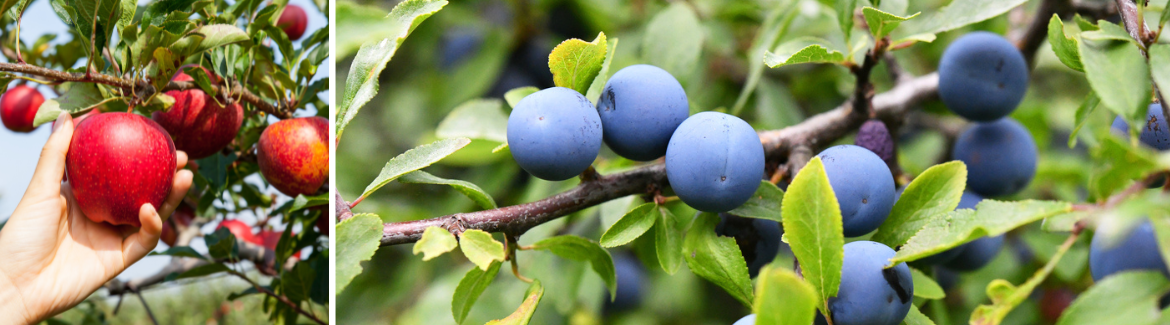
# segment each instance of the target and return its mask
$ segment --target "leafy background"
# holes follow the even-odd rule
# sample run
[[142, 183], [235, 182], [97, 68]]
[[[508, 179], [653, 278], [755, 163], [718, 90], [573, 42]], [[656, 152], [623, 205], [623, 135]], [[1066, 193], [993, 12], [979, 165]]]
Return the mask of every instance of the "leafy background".
[[[837, 48], [845, 48], [832, 4], [814, 0], [772, 1], [759, 0], [634, 1], [545, 0], [541, 1], [454, 1], [418, 26], [380, 75], [380, 92], [353, 121], [338, 146], [336, 188], [346, 199], [357, 198], [385, 162], [407, 150], [443, 137], [442, 120], [458, 108], [493, 104], [505, 115], [509, 106], [501, 100], [505, 91], [522, 86], [550, 87], [546, 55], [560, 41], [574, 37], [590, 42], [601, 32], [618, 41], [609, 74], [631, 64], [650, 63], [666, 68], [685, 86], [693, 113], [708, 110], [732, 110], [758, 59], [749, 59], [749, 52], [770, 13], [796, 11], [791, 27], [776, 44], [809, 36], [822, 38]], [[534, 251], [520, 251], [518, 258], [523, 275], [541, 279], [546, 293], [532, 320], [536, 324], [674, 324], [727, 324], [751, 312], [728, 293], [684, 268], [670, 277], [657, 267], [652, 237], [644, 236], [630, 245], [608, 250], [615, 256], [633, 256], [642, 260], [648, 275], [642, 308], [630, 313], [604, 314], [605, 284], [594, 272], [577, 272], [585, 265]], [[451, 324], [451, 298], [460, 279], [473, 265], [460, 254], [446, 254], [424, 263], [406, 244], [379, 249], [337, 301], [339, 323]], [[1084, 142], [1093, 141], [1093, 132], [1080, 132], [1081, 143], [1071, 148], [1067, 145], [1077, 110], [1090, 89], [1082, 74], [1063, 65], [1046, 43], [1039, 50], [1026, 97], [1012, 116], [1027, 127], [1041, 150], [1036, 178], [1024, 191], [1006, 199], [1043, 199], [1082, 202], [1090, 195], [1085, 189], [1092, 166]], [[855, 78], [841, 66], [804, 64], [767, 69], [740, 115], [758, 130], [782, 128], [839, 105], [849, 97]], [[928, 303], [921, 309], [939, 324], [965, 324], [976, 305], [989, 303], [985, 289], [994, 278], [1021, 284], [1046, 263], [1067, 236], [1040, 231], [1039, 222], [1008, 233], [1004, 250], [983, 270], [939, 279], [948, 289], [946, 298]], [[507, 150], [492, 153], [500, 142], [476, 140], [426, 171], [445, 178], [466, 180], [483, 188], [501, 206], [536, 201], [574, 186], [579, 181], [549, 182], [527, 176], [512, 160]], [[376, 213], [385, 222], [415, 220], [481, 209], [476, 203], [449, 187], [392, 182], [365, 200], [360, 211]], [[936, 41], [893, 52], [901, 68], [917, 76], [935, 71], [940, 54], [951, 41], [969, 31], [984, 30], [1015, 37], [1030, 23], [1040, 1], [1030, 1], [1008, 13], [938, 35]], [[1043, 324], [1040, 300], [1087, 289], [1092, 283], [1087, 274], [1088, 236], [1082, 236], [1068, 251], [1047, 281], [1005, 319], [1003, 324]], [[520, 238], [520, 245], [530, 245], [553, 235], [572, 234], [594, 239], [640, 201], [628, 196], [537, 227]], [[897, 135], [900, 167], [911, 176], [949, 159], [948, 134], [910, 122]], [[505, 267], [476, 303], [463, 323], [476, 324], [510, 315], [529, 286], [518, 280]], [[362, 29], [362, 33], [348, 33], [338, 24], [337, 46], [338, 76], [345, 76], [360, 43], [382, 37], [377, 29]], [[337, 3], [338, 21], [342, 22], [382, 17], [396, 2]], [[962, 124], [937, 101], [927, 101], [920, 109], [933, 117], [926, 122], [953, 127]], [[885, 0], [883, 5], [906, 5], [905, 13], [936, 12], [949, 0], [900, 1]], [[596, 166], [602, 174], [635, 165], [604, 149]], [[444, 62], [453, 41], [471, 35], [483, 40], [464, 55]], [[1091, 112], [1085, 130], [1106, 130], [1113, 114], [1101, 109]], [[893, 85], [885, 64], [877, 66], [871, 79], [880, 93]], [[678, 224], [689, 225], [696, 211], [677, 203], [668, 205]], [[464, 132], [503, 134], [484, 116], [484, 127]], [[773, 265], [791, 267], [794, 257], [785, 249]], [[854, 143], [850, 136], [834, 144]]]

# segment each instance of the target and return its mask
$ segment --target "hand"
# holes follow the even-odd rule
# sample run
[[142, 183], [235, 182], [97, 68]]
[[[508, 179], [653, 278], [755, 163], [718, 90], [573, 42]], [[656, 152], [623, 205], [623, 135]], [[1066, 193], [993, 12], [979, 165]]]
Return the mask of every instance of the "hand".
[[75, 306], [121, 272], [153, 250], [157, 244], [161, 233], [163, 217], [169, 217], [192, 185], [193, 174], [188, 170], [181, 170], [187, 162], [187, 155], [180, 150], [177, 154], [177, 172], [168, 198], [159, 210], [148, 203], [141, 207], [139, 215], [142, 227], [120, 226], [94, 222], [85, 216], [74, 200], [69, 183], [62, 183], [67, 152], [74, 129], [72, 121], [68, 114], [62, 113], [41, 153], [38, 164], [27, 190], [7, 223], [0, 232], [0, 314], [9, 321], [20, 323], [35, 323]]

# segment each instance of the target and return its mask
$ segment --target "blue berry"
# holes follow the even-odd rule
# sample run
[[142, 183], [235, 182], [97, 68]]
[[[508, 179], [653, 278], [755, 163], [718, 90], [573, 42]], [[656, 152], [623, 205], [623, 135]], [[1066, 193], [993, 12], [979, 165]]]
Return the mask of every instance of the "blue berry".
[[749, 274], [752, 278], [756, 277], [763, 266], [773, 261], [780, 249], [782, 232], [779, 223], [773, 220], [742, 217], [726, 213], [719, 213], [720, 221], [715, 228], [715, 232], [722, 236], [734, 238], [748, 266]]
[[1015, 110], [1024, 96], [1028, 85], [1028, 67], [1020, 51], [1010, 42], [999, 35], [987, 32], [972, 32], [961, 37], [949, 45], [941, 57], [938, 70], [939, 78], [938, 92], [941, 99], [951, 111], [969, 120], [983, 122], [989, 122], [1005, 117]]
[[665, 161], [667, 177], [673, 190], [684, 203], [698, 210], [709, 212], [726, 212], [743, 204], [754, 194], [764, 174], [764, 151], [758, 135], [750, 125], [735, 116], [714, 112], [702, 112], [688, 118], [675, 130], [668, 144]]
[[[1160, 104], [1155, 103], [1148, 107], [1146, 123], [1141, 130], [1139, 138], [1142, 143], [1157, 150], [1162, 151], [1170, 149], [1170, 127], [1163, 114], [1162, 108]], [[1111, 129], [1122, 134], [1128, 138], [1128, 123], [1119, 116], [1113, 122]]]
[[895, 187], [893, 177], [886, 163], [870, 150], [854, 145], [838, 145], [822, 151], [818, 156], [822, 159], [826, 173], [838, 201], [841, 211], [844, 236], [849, 237], [857, 237], [875, 230], [886, 220], [893, 206]]
[[617, 154], [632, 160], [647, 161], [662, 157], [665, 153], [671, 136], [679, 125], [689, 116], [689, 106], [685, 92], [680, 84], [669, 72], [651, 65], [633, 65], [620, 70], [611, 77], [606, 84], [597, 105], [604, 129], [604, 142]]
[[585, 171], [598, 156], [602, 140], [602, 127], [599, 117], [589, 101], [582, 94], [567, 88], [555, 87], [536, 92], [522, 99], [511, 113], [508, 120], [507, 135], [510, 150], [517, 163], [527, 172], [538, 178], [556, 181], [568, 179]]
[[1118, 272], [1134, 270], [1157, 270], [1170, 277], [1170, 271], [1160, 252], [1152, 225], [1149, 221], [1145, 220], [1130, 231], [1125, 237], [1116, 239], [1112, 246], [1107, 246], [1103, 236], [1094, 235], [1091, 242], [1089, 259], [1092, 278], [1096, 281], [1100, 281], [1106, 277]]
[[990, 197], [1010, 195], [1018, 192], [1024, 188], [1035, 175], [1037, 164], [1037, 147], [1029, 132], [1019, 123], [1009, 118], [1005, 118], [991, 123], [979, 123], [963, 132], [957, 140], [952, 153], [953, 158], [965, 162], [968, 172], [967, 189], [976, 193]]
[[829, 302], [833, 325], [899, 325], [908, 313], [913, 297], [913, 283], [908, 266], [904, 263], [900, 263], [889, 269], [884, 269], [896, 252], [884, 244], [868, 241], [856, 241], [845, 245], [840, 286], [836, 297], [830, 298]]

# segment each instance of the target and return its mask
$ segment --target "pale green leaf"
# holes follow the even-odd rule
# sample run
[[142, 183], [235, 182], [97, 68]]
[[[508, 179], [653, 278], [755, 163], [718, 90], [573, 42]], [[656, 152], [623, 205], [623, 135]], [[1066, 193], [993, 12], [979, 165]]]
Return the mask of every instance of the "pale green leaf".
[[457, 324], [463, 323], [471, 309], [485, 289], [491, 284], [498, 273], [501, 263], [499, 262], [492, 262], [486, 270], [482, 270], [476, 267], [467, 272], [456, 287], [455, 292], [452, 298], [452, 314]]
[[797, 173], [784, 197], [785, 203], [782, 208], [785, 235], [800, 266], [804, 279], [813, 285], [818, 293], [818, 309], [827, 310], [829, 299], [836, 296], [840, 284], [841, 270], [844, 258], [844, 240], [842, 220], [838, 203], [820, 158], [815, 156], [808, 164]]
[[497, 205], [493, 198], [480, 187], [472, 183], [462, 180], [441, 178], [420, 170], [417, 170], [401, 176], [397, 181], [405, 183], [445, 185], [449, 185], [475, 202], [481, 207], [485, 209], [496, 209]]
[[601, 69], [605, 59], [607, 43], [605, 35], [603, 31], [591, 43], [578, 39], [568, 39], [556, 46], [549, 55], [548, 64], [553, 76], [555, 85], [575, 90], [580, 93], [586, 93]]
[[887, 219], [881, 225], [871, 240], [882, 243], [890, 247], [897, 247], [903, 244], [921, 229], [929, 220], [940, 217], [955, 209], [958, 205], [967, 181], [967, 171], [964, 162], [956, 160], [931, 167], [915, 178], [906, 188], [895, 204]]
[[376, 214], [360, 213], [340, 222], [336, 226], [336, 236], [337, 252], [335, 268], [336, 284], [335, 294], [343, 292], [353, 278], [362, 272], [361, 263], [370, 259], [379, 246], [383, 228], [381, 220]]
[[435, 226], [431, 226], [426, 228], [421, 238], [413, 247], [412, 253], [416, 255], [423, 252], [423, 261], [427, 261], [439, 256], [456, 248], [458, 243], [454, 235], [442, 228]]
[[749, 200], [742, 205], [728, 212], [730, 214], [745, 217], [765, 219], [781, 222], [781, 208], [785, 192], [769, 181], [765, 180], [760, 183], [755, 193]]
[[871, 32], [874, 37], [879, 39], [887, 35], [899, 26], [902, 22], [918, 16], [920, 12], [909, 16], [903, 17], [881, 11], [872, 7], [865, 7], [861, 10]]
[[941, 299], [945, 297], [945, 291], [930, 277], [915, 268], [910, 268], [913, 282], [913, 295], [916, 297], [926, 299]]
[[685, 237], [683, 245], [684, 257], [688, 266], [693, 273], [723, 288], [728, 293], [746, 306], [752, 306], [753, 296], [751, 282], [746, 263], [739, 248], [733, 238], [718, 236], [714, 230], [720, 218], [714, 213], [700, 213], [694, 220]]
[[799, 278], [794, 272], [782, 267], [766, 266], [760, 273], [752, 312], [757, 315], [755, 325], [784, 324], [812, 324], [814, 320], [818, 297], [814, 288], [808, 283]]
[[807, 38], [801, 38], [784, 43], [777, 47], [775, 51], [765, 53], [764, 61], [767, 66], [774, 68], [792, 64], [811, 63], [841, 63], [845, 62], [845, 57], [841, 52], [829, 49], [822, 45], [810, 42], [819, 42], [819, 40]]
[[367, 186], [363, 193], [357, 200], [363, 199], [388, 183], [406, 174], [426, 167], [461, 149], [470, 143], [470, 139], [464, 138], [438, 140], [433, 143], [417, 147], [407, 151], [391, 159], [383, 168], [376, 179]]
[[547, 250], [563, 258], [581, 261], [589, 261], [593, 269], [602, 279], [606, 284], [612, 298], [616, 293], [616, 278], [614, 265], [611, 255], [597, 243], [579, 236], [571, 235], [563, 235], [542, 240], [532, 245], [533, 249], [542, 250]]
[[658, 215], [657, 210], [657, 205], [652, 202], [637, 206], [626, 213], [615, 223], [602, 234], [600, 242], [603, 247], [610, 248], [624, 245], [638, 238], [652, 227], [655, 223]]
[[486, 271], [495, 262], [504, 262], [507, 253], [503, 243], [496, 240], [489, 233], [476, 229], [470, 229], [465, 231], [460, 235], [459, 242], [459, 246], [466, 257], [481, 269]]
[[[1008, 202], [986, 199], [977, 205], [975, 210], [961, 209], [936, 218], [930, 219], [922, 230], [908, 240], [891, 260], [891, 264], [911, 261], [933, 255], [981, 237], [997, 236], [1029, 223], [1059, 214], [1071, 211], [1072, 205], [1066, 202], [1029, 200], [1012, 202]], [[791, 216], [786, 213], [786, 220]]]
[[539, 280], [534, 280], [525, 294], [525, 298], [521, 305], [510, 315], [503, 319], [490, 321], [485, 325], [525, 325], [529, 323], [536, 309], [544, 294], [544, 289]]
[[1170, 288], [1170, 282], [1158, 271], [1135, 271], [1133, 272], [1123, 272], [1112, 275], [1095, 284], [1082, 294], [1068, 307], [1057, 321], [1057, 325], [1104, 324], [1116, 324], [1139, 325], [1155, 324], [1161, 314], [1158, 301]]
[[691, 6], [683, 2], [672, 2], [667, 8], [654, 15], [646, 26], [642, 39], [641, 54], [646, 63], [662, 68], [672, 74], [684, 87], [689, 84], [689, 79], [699, 65], [699, 60], [702, 50], [706, 32]]

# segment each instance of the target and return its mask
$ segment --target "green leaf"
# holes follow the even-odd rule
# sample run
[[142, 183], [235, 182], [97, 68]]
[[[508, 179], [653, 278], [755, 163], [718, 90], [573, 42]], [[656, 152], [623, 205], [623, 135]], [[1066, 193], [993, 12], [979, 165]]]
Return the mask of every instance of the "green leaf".
[[1164, 260], [1170, 260], [1170, 216], [1163, 214], [1148, 218], [1149, 219], [1156, 236], [1155, 236], [1158, 243], [1160, 254]]
[[55, 121], [61, 112], [67, 112], [73, 117], [79, 116], [100, 105], [106, 102], [94, 83], [82, 83], [69, 83], [68, 89], [59, 97], [44, 101], [38, 109], [37, 113], [34, 118], [34, 126], [38, 126]]
[[850, 40], [854, 24], [854, 16], [857, 0], [836, 0], [835, 3], [836, 14], [839, 26], [844, 34], [844, 40]]
[[720, 218], [714, 213], [700, 213], [694, 220], [685, 237], [683, 245], [684, 257], [688, 266], [693, 273], [721, 287], [746, 306], [752, 306], [753, 298], [752, 286], [746, 263], [738, 246], [733, 238], [718, 236], [714, 230]]
[[553, 49], [548, 58], [548, 64], [556, 86], [572, 89], [582, 94], [586, 93], [588, 89], [600, 71], [605, 58], [607, 45], [604, 31], [591, 42], [586, 42], [579, 39], [567, 39]]
[[[608, 79], [610, 66], [615, 53], [618, 42], [618, 38], [612, 38], [607, 42], [605, 58], [600, 70], [585, 94], [587, 99], [588, 99], [592, 102], [597, 102], [601, 94]], [[509, 105], [513, 102], [509, 101]]]
[[835, 50], [831, 50], [820, 44], [813, 43], [821, 41], [809, 38], [799, 38], [784, 43], [777, 47], [775, 51], [770, 51], [765, 54], [764, 61], [767, 66], [773, 68], [794, 64], [809, 63], [841, 63], [845, 62], [845, 56], [840, 52]]
[[781, 222], [781, 208], [785, 192], [769, 181], [763, 180], [755, 193], [749, 200], [739, 207], [727, 213], [744, 217], [766, 219]]
[[343, 292], [354, 277], [362, 272], [361, 263], [370, 259], [379, 246], [383, 228], [381, 220], [377, 215], [368, 213], [360, 213], [336, 224], [336, 240], [337, 254], [335, 268], [336, 285], [335, 294]]
[[1094, 172], [1090, 181], [1090, 191], [1095, 197], [1104, 198], [1128, 185], [1135, 179], [1139, 179], [1159, 167], [1154, 151], [1148, 147], [1137, 145], [1131, 145], [1117, 136], [1106, 131], [1102, 131], [1098, 137], [1099, 145], [1091, 151], [1092, 155], [1100, 165]]
[[406, 183], [444, 185], [448, 185], [462, 193], [480, 206], [485, 209], [493, 209], [497, 208], [497, 204], [491, 196], [478, 186], [470, 182], [454, 179], [449, 179], [441, 178], [420, 170], [416, 170], [399, 177], [398, 182]]
[[693, 9], [684, 2], [672, 2], [667, 8], [654, 15], [646, 26], [642, 39], [641, 54], [646, 63], [662, 68], [672, 74], [684, 87], [688, 85], [689, 79], [699, 65], [699, 59], [701, 54], [706, 32]]
[[452, 313], [457, 324], [462, 324], [476, 301], [483, 292], [492, 282], [498, 273], [501, 263], [499, 262], [493, 262], [485, 271], [478, 268], [473, 268], [467, 272], [456, 287], [452, 300]]
[[219, 228], [212, 233], [204, 236], [204, 240], [208, 248], [209, 255], [216, 260], [236, 260], [238, 257], [238, 251], [239, 247], [237, 243], [237, 239], [227, 228]]
[[930, 219], [925, 226], [902, 246], [891, 260], [891, 264], [912, 261], [938, 253], [984, 236], [997, 236], [1026, 224], [1072, 210], [1072, 205], [1066, 202], [1029, 200], [1012, 202], [1008, 202], [985, 199], [976, 206], [976, 210], [962, 209], [950, 212], [944, 216]]
[[430, 144], [420, 146], [407, 151], [391, 159], [383, 168], [376, 179], [364, 190], [362, 195], [357, 200], [363, 199], [390, 182], [406, 174], [426, 167], [461, 149], [470, 143], [470, 139], [463, 138], [440, 140]]
[[341, 137], [345, 128], [357, 113], [377, 92], [379, 83], [377, 78], [393, 56], [398, 47], [413, 30], [427, 18], [444, 7], [448, 2], [444, 0], [407, 0], [398, 4], [384, 20], [388, 21], [382, 26], [356, 25], [362, 30], [353, 32], [364, 34], [371, 30], [391, 30], [388, 37], [375, 42], [363, 43], [351, 65], [343, 94], [339, 99], [335, 130], [337, 140]]
[[421, 238], [413, 247], [412, 253], [417, 256], [420, 252], [423, 253], [423, 261], [428, 261], [444, 253], [449, 252], [458, 246], [458, 242], [453, 234], [442, 228], [435, 226], [431, 226], [426, 228]]
[[165, 255], [177, 257], [184, 257], [195, 258], [203, 260], [208, 260], [205, 256], [199, 253], [192, 248], [188, 246], [181, 246], [177, 247], [169, 247], [166, 251], [160, 252], [153, 252], [148, 255]]
[[1092, 89], [1101, 99], [1101, 103], [1112, 112], [1122, 116], [1132, 125], [1143, 125], [1147, 107], [1150, 101], [1151, 85], [1149, 67], [1139, 50], [1133, 43], [1108, 40], [1090, 40], [1086, 36], [1079, 45], [1084, 71]]
[[229, 268], [225, 265], [221, 263], [212, 263], [208, 264], [197, 266], [180, 274], [171, 274], [166, 277], [167, 282], [180, 279], [200, 277], [223, 272], [229, 271]]
[[901, 324], [908, 325], [935, 325], [935, 323], [920, 311], [918, 307], [911, 305], [909, 312]]
[[884, 37], [898, 27], [902, 22], [918, 16], [921, 12], [905, 17], [901, 17], [870, 7], [865, 7], [861, 10], [873, 36], [878, 39]]
[[287, 211], [289, 213], [312, 207], [325, 205], [329, 203], [329, 194], [323, 194], [312, 196], [304, 196], [303, 194], [297, 196], [292, 202]]
[[459, 245], [466, 258], [483, 270], [487, 270], [494, 261], [504, 262], [506, 255], [504, 244], [494, 239], [491, 234], [477, 229], [469, 229], [462, 233], [459, 239]]
[[508, 116], [502, 109], [503, 102], [498, 99], [474, 99], [458, 106], [447, 115], [435, 130], [437, 138], [455, 138], [464, 137], [472, 139], [481, 139], [499, 142], [507, 142], [507, 132], [506, 132]]
[[542, 250], [547, 250], [563, 258], [580, 261], [589, 261], [593, 269], [602, 279], [606, 283], [611, 297], [616, 297], [616, 276], [613, 261], [608, 251], [607, 251], [595, 242], [582, 237], [571, 235], [563, 235], [544, 239], [532, 245], [533, 249]]
[[897, 247], [903, 244], [921, 229], [929, 220], [940, 217], [955, 209], [958, 205], [967, 181], [967, 171], [964, 163], [956, 160], [931, 167], [918, 176], [906, 187], [904, 192], [896, 202], [888, 218], [881, 225], [871, 240], [882, 243], [890, 247]]
[[1161, 314], [1158, 304], [1159, 298], [1170, 289], [1170, 282], [1158, 271], [1132, 271], [1114, 274], [1095, 284], [1082, 294], [1068, 307], [1057, 321], [1057, 325], [1102, 324], [1121, 324], [1134, 325], [1155, 324]]
[[312, 289], [313, 281], [316, 277], [316, 272], [310, 263], [296, 263], [292, 270], [283, 272], [280, 278], [280, 285], [282, 293], [288, 298], [293, 301], [302, 301], [307, 300]]
[[658, 214], [654, 213], [657, 209], [657, 205], [653, 202], [649, 202], [638, 206], [632, 209], [625, 214], [615, 223], [602, 234], [600, 242], [602, 246], [608, 248], [620, 246], [624, 245], [636, 239], [646, 232], [655, 224]]
[[921, 19], [907, 22], [901, 30], [906, 35], [925, 33], [935, 34], [956, 29], [1001, 15], [1028, 1], [1026, 0], [998, 0], [960, 1], [956, 0], [936, 12], [929, 13]]
[[655, 250], [657, 258], [663, 270], [668, 274], [673, 275], [681, 265], [683, 261], [683, 256], [681, 232], [678, 228], [676, 218], [667, 208], [660, 206], [655, 214]]
[[[1164, 44], [1152, 44], [1148, 50], [1150, 72], [1156, 86], [1163, 98], [1170, 98], [1170, 92], [1166, 91], [1170, 88], [1170, 45]], [[1145, 113], [1143, 110], [1143, 118]]]
[[122, 14], [121, 6], [118, 1], [102, 0], [65, 0], [65, 5], [75, 13], [73, 26], [77, 31], [79, 36], [84, 40], [83, 47], [91, 60], [95, 60], [101, 56], [101, 50], [107, 46], [113, 31]]
[[764, 57], [768, 50], [774, 48], [775, 44], [786, 34], [792, 22], [799, 12], [786, 6], [777, 6], [769, 11], [748, 53], [749, 70], [747, 80], [730, 112], [731, 115], [739, 115], [751, 95], [757, 88], [764, 71]]
[[1033, 291], [1047, 278], [1056, 267], [1061, 259], [1071, 247], [1074, 241], [1070, 239], [1059, 247], [1043, 268], [1035, 272], [1025, 283], [1018, 287], [1003, 279], [995, 279], [988, 284], [986, 292], [993, 304], [978, 306], [971, 315], [970, 324], [999, 324], [1012, 310], [1031, 296]]
[[1132, 38], [1132, 37], [1125, 28], [1117, 24], [1112, 23], [1108, 21], [1102, 20], [1096, 30], [1087, 30], [1081, 33], [1080, 35], [1082, 39], [1101, 41], [1123, 41], [1131, 43], [1135, 45], [1139, 45], [1138, 41]]
[[1077, 140], [1077, 136], [1079, 132], [1084, 126], [1092, 112], [1097, 108], [1100, 102], [1100, 98], [1092, 91], [1090, 91], [1086, 98], [1078, 108], [1075, 117], [1075, 126], [1069, 136], [1068, 145], [1069, 149], [1075, 147]]
[[926, 299], [941, 299], [945, 297], [945, 292], [937, 282], [917, 269], [913, 268], [910, 268], [913, 282], [913, 295], [916, 297]]
[[813, 324], [817, 302], [817, 293], [811, 285], [800, 278], [793, 272], [783, 267], [766, 266], [759, 275], [752, 312], [757, 315], [755, 324], [759, 325], [778, 324]]
[[195, 55], [207, 50], [231, 44], [241, 43], [247, 47], [251, 47], [251, 39], [246, 32], [233, 25], [221, 24], [202, 26], [180, 39], [171, 46], [172, 51], [182, 56], [186, 56]]
[[1067, 37], [1064, 31], [1064, 25], [1058, 14], [1053, 14], [1048, 26], [1048, 40], [1054, 52], [1060, 61], [1071, 69], [1084, 72], [1084, 68], [1081, 62], [1078, 46], [1079, 41], [1074, 37]]
[[785, 235], [806, 281], [810, 282], [817, 291], [819, 300], [818, 307], [827, 312], [829, 299], [837, 295], [844, 256], [844, 239], [840, 209], [820, 158], [815, 156], [808, 164], [797, 173], [786, 193], [782, 210]]
[[506, 92], [504, 96], [507, 103], [510, 107], [515, 108], [519, 101], [531, 94], [540, 90], [536, 87], [530, 86], [526, 86], [513, 89]]
[[539, 280], [534, 280], [525, 294], [525, 298], [521, 305], [510, 315], [506, 318], [487, 322], [486, 325], [525, 325], [529, 323], [536, 309], [544, 294], [544, 289]]
[[387, 19], [387, 14], [385, 10], [377, 6], [365, 5], [351, 1], [337, 1], [335, 12], [336, 17], [335, 32], [335, 54], [337, 58], [344, 58], [350, 56], [364, 44], [399, 35], [402, 22], [398, 19]]

